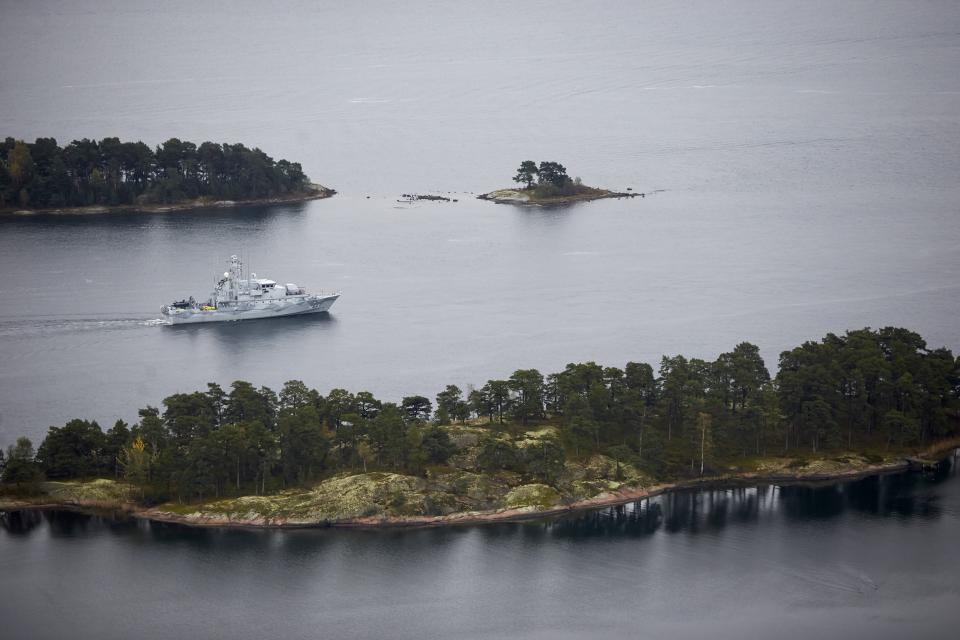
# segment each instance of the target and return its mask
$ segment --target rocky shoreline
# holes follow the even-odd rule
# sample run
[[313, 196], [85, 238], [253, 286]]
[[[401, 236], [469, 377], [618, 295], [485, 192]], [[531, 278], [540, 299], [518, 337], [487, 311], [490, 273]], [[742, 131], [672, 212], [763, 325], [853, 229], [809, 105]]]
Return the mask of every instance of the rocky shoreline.
[[[47, 496], [30, 500], [0, 499], [0, 511], [27, 509], [68, 510], [101, 515], [115, 515], [190, 526], [234, 528], [349, 528], [353, 529], [420, 528], [455, 525], [472, 525], [502, 522], [515, 522], [553, 518], [579, 512], [624, 504], [654, 497], [675, 491], [712, 488], [716, 489], [774, 484], [787, 485], [822, 484], [905, 471], [916, 465], [916, 458], [901, 457], [890, 461], [865, 465], [852, 458], [846, 467], [833, 465], [828, 471], [820, 470], [826, 461], [814, 461], [794, 471], [788, 463], [773, 471], [738, 472], [708, 477], [645, 485], [627, 485], [567, 504], [530, 505], [492, 510], [461, 511], [444, 515], [378, 515], [308, 520], [284, 516], [269, 517], [252, 509], [244, 513], [204, 513], [203, 505], [180, 507], [177, 512], [171, 504], [147, 508], [136, 505], [130, 498], [135, 488], [108, 480], [90, 481], [100, 491], [92, 494], [87, 490], [71, 493], [76, 483], [44, 483], [55, 486]], [[928, 460], [941, 459], [960, 446], [960, 438], [939, 443], [919, 453], [918, 457]]]
[[630, 190], [623, 192], [618, 192], [605, 189], [589, 188], [586, 192], [571, 195], [546, 198], [532, 198], [529, 192], [522, 189], [501, 189], [480, 195], [476, 198], [500, 204], [510, 204], [526, 206], [553, 206], [611, 198], [619, 199], [640, 197], [645, 198], [647, 194]]
[[86, 215], [116, 213], [141, 213], [148, 214], [187, 211], [214, 208], [228, 208], [249, 205], [265, 205], [288, 204], [328, 198], [336, 194], [336, 190], [312, 182], [309, 189], [301, 192], [268, 198], [237, 200], [216, 200], [209, 198], [201, 198], [183, 202], [164, 204], [122, 205], [33, 209], [0, 209], [0, 215], [8, 215], [27, 216], [43, 214], [66, 215]]
[[787, 485], [826, 484], [840, 480], [849, 480], [909, 470], [909, 463], [904, 461], [829, 474], [813, 474], [771, 475], [749, 474], [711, 477], [621, 490], [561, 506], [545, 509], [527, 507], [484, 512], [466, 512], [440, 516], [364, 517], [347, 520], [310, 523], [295, 523], [256, 521], [239, 521], [227, 518], [194, 517], [149, 510], [132, 512], [132, 516], [149, 520], [186, 525], [240, 528], [345, 528], [356, 529], [405, 528], [425, 528], [453, 525], [470, 525], [517, 522], [554, 518], [575, 513], [625, 504], [655, 497], [675, 491], [712, 488], [716, 489], [773, 484]]

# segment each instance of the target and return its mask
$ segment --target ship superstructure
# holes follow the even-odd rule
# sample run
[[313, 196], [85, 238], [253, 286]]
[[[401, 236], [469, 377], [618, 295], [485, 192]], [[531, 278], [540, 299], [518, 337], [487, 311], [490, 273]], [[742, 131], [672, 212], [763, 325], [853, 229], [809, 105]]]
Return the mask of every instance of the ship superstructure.
[[255, 273], [245, 274], [243, 262], [234, 254], [229, 261], [229, 268], [217, 282], [209, 299], [205, 302], [198, 302], [192, 297], [161, 307], [161, 312], [173, 324], [225, 321], [265, 318], [326, 312], [339, 297], [339, 293], [310, 293], [293, 283], [281, 284], [267, 278], [257, 278]]

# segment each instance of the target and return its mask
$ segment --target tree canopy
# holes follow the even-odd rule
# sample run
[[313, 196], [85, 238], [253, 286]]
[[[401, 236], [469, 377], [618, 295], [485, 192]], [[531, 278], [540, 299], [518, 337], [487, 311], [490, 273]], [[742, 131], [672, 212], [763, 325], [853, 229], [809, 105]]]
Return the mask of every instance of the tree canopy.
[[[473, 427], [485, 426], [476, 461], [478, 471], [514, 471], [541, 482], [554, 482], [564, 468], [564, 459], [602, 453], [634, 465], [655, 477], [702, 474], [753, 456], [817, 454], [824, 451], [880, 451], [921, 445], [960, 433], [960, 363], [947, 348], [930, 349], [917, 333], [890, 326], [879, 330], [863, 329], [808, 342], [780, 354], [778, 372], [771, 376], [756, 346], [745, 341], [711, 361], [679, 355], [663, 356], [657, 369], [646, 363], [629, 362], [621, 369], [590, 362], [569, 364], [561, 371], [545, 376], [535, 369], [519, 369], [505, 380], [490, 380], [463, 399], [461, 388], [450, 384], [437, 394], [437, 413], [426, 396], [409, 395], [399, 404], [377, 400], [371, 393], [332, 389], [326, 396], [294, 379], [278, 392], [237, 380], [226, 390], [211, 382], [204, 391], [174, 394], [162, 400], [162, 408], [144, 407], [132, 427], [119, 420], [106, 434], [96, 422], [76, 419], [51, 429], [35, 454], [31, 442], [23, 437], [2, 456], [4, 483], [19, 485], [36, 481], [42, 474], [51, 479], [122, 475], [164, 497], [197, 498], [266, 492], [313, 481], [340, 471], [374, 468], [413, 474], [423, 474], [429, 465], [444, 465], [457, 452], [448, 422], [473, 417]], [[537, 437], [535, 446], [520, 446], [522, 431], [546, 420], [557, 434]]]
[[122, 142], [117, 138], [75, 140], [61, 148], [54, 138], [39, 138], [32, 144], [7, 137], [0, 145], [0, 207], [52, 208], [97, 205], [117, 205], [171, 203], [205, 197], [220, 199], [251, 199], [271, 197], [302, 191], [309, 182], [300, 165], [283, 159], [276, 161], [258, 148], [251, 149], [241, 144], [204, 142], [199, 144], [172, 138], [153, 149], [142, 142]]
[[538, 166], [534, 161], [524, 160], [520, 165], [512, 179], [516, 182], [523, 184], [524, 188], [531, 191], [534, 198], [549, 198], [561, 196], [569, 196], [591, 191], [591, 188], [583, 185], [578, 178], [572, 179], [568, 176], [566, 168], [558, 162], [552, 161], [541, 161]]
[[514, 182], [523, 183], [528, 188], [532, 188], [535, 179], [538, 173], [538, 169], [536, 163], [530, 160], [524, 160], [521, 164], [517, 171], [517, 173], [513, 178]]

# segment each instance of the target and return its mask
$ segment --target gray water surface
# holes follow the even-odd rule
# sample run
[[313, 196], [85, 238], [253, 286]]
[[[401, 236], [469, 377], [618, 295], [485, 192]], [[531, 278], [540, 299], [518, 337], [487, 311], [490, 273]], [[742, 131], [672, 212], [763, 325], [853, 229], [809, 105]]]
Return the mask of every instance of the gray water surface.
[[[960, 348], [960, 73], [960, 5], [953, 2], [506, 3], [389, 3], [137, 2], [0, 1], [0, 58], [11, 62], [0, 66], [0, 135], [141, 139], [154, 145], [168, 138], [239, 141], [300, 162], [312, 177], [341, 191], [334, 199], [293, 206], [164, 214], [0, 219], [0, 445], [23, 433], [39, 441], [48, 426], [81, 416], [107, 425], [173, 393], [240, 378], [275, 387], [295, 377], [318, 389], [367, 389], [387, 400], [417, 393], [431, 396], [451, 382], [463, 388], [531, 366], [550, 373], [572, 361], [593, 360], [612, 366], [679, 353], [711, 359], [744, 339], [757, 343], [772, 370], [780, 350], [850, 328], [902, 325], [922, 333], [932, 345]], [[228, 255], [243, 252], [260, 276], [344, 292], [329, 317], [175, 329], [157, 326], [160, 305], [190, 295], [205, 298]], [[516, 165], [525, 158], [558, 160], [589, 184], [654, 193], [651, 197], [534, 211], [476, 201], [472, 195], [508, 184]], [[441, 192], [460, 202], [401, 204], [397, 197], [409, 192]]]
[[[242, 378], [277, 389], [287, 379], [301, 379], [325, 393], [331, 388], [367, 389], [390, 401], [416, 393], [431, 396], [448, 384], [479, 384], [529, 366], [556, 372], [568, 362], [591, 360], [621, 367], [628, 359], [658, 363], [661, 355], [679, 353], [711, 359], [745, 339], [757, 343], [772, 370], [780, 351], [831, 332], [866, 326], [899, 325], [917, 330], [935, 346], [958, 347], [956, 282], [960, 271], [955, 235], [905, 221], [898, 212], [872, 212], [869, 225], [831, 212], [804, 212], [804, 224], [774, 202], [762, 213], [730, 209], [720, 218], [695, 206], [696, 197], [676, 193], [632, 201], [597, 202], [559, 210], [530, 211], [472, 200], [395, 209], [388, 200], [342, 196], [297, 207], [170, 214], [0, 221], [0, 360], [0, 439], [10, 442], [21, 433], [39, 440], [49, 425], [82, 416], [109, 425], [117, 418], [136, 419], [136, 409], [170, 394]], [[207, 296], [229, 250], [248, 249], [255, 272], [283, 281], [343, 291], [329, 316], [180, 327], [159, 326], [159, 305], [188, 295]]]
[[[241, 378], [275, 387], [294, 377], [318, 388], [367, 389], [387, 399], [486, 381], [529, 366], [551, 372], [580, 359], [615, 365], [678, 353], [712, 359], [742, 340], [755, 341], [773, 369], [780, 351], [832, 331], [894, 324], [916, 329], [935, 346], [960, 347], [960, 153], [960, 6], [953, 2], [667, 3], [389, 3], [135, 2], [0, 2], [0, 59], [21, 61], [0, 66], [0, 135], [141, 139], [154, 145], [170, 137], [239, 141], [303, 163], [311, 177], [340, 190], [338, 197], [301, 206], [136, 216], [3, 218], [0, 230], [0, 444], [24, 433], [39, 441], [47, 427], [81, 415], [108, 424], [168, 395]], [[188, 295], [205, 296], [229, 254], [244, 252], [260, 275], [343, 292], [330, 317], [177, 330], [156, 326], [159, 306]], [[589, 184], [659, 193], [647, 198], [533, 211], [475, 201], [473, 195], [508, 183], [514, 168], [524, 158], [558, 160]], [[403, 192], [452, 192], [458, 203], [397, 203]]]

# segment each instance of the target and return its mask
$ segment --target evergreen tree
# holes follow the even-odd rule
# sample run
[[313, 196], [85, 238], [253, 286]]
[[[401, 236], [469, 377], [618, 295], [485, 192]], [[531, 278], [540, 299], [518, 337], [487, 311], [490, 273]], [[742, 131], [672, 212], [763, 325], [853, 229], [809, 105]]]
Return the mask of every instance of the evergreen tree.
[[121, 142], [116, 136], [99, 140], [76, 139], [61, 149], [54, 138], [39, 138], [32, 144], [8, 138], [0, 146], [0, 207], [52, 207], [170, 203], [202, 197], [221, 198], [263, 198], [301, 192], [310, 184], [300, 165], [286, 160], [275, 161], [259, 149], [249, 149], [241, 144], [194, 143], [172, 138], [153, 149], [141, 142]]

